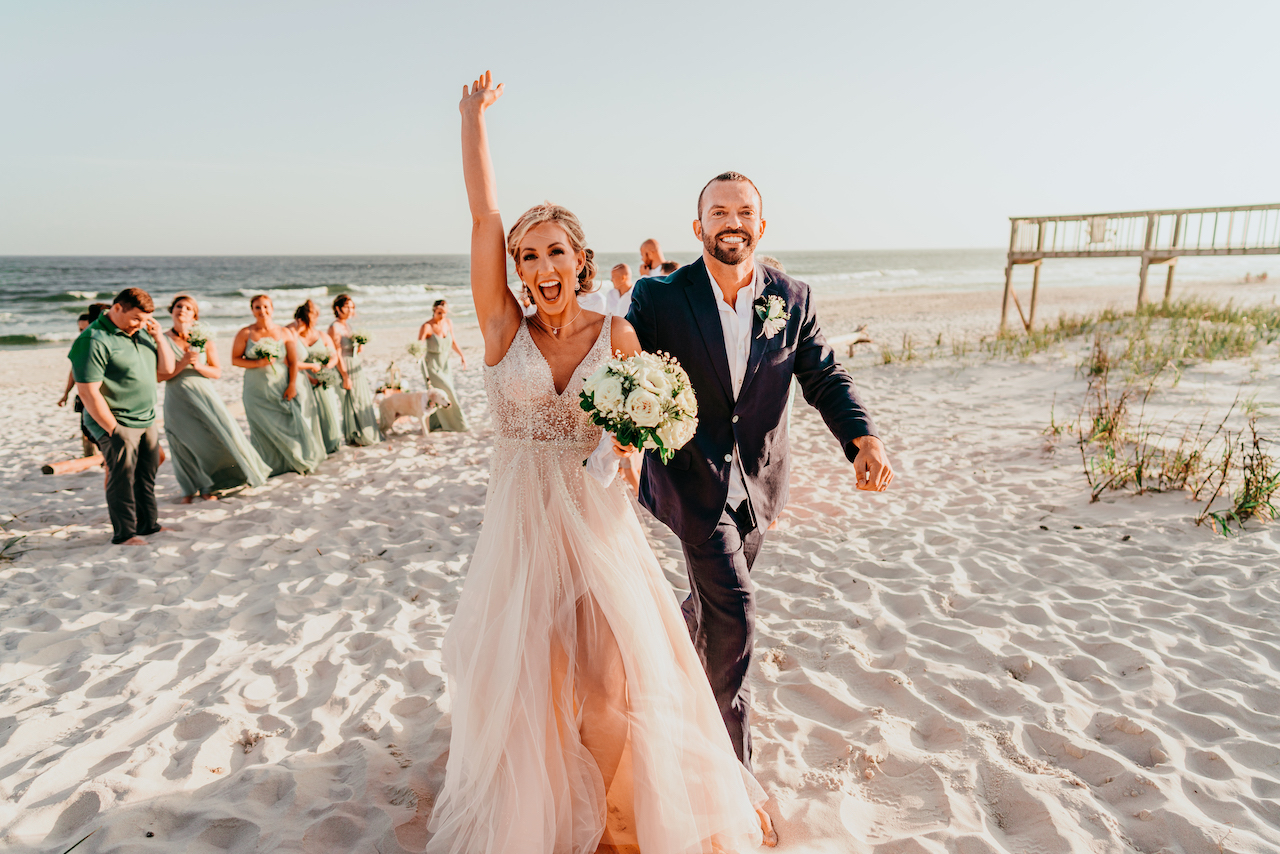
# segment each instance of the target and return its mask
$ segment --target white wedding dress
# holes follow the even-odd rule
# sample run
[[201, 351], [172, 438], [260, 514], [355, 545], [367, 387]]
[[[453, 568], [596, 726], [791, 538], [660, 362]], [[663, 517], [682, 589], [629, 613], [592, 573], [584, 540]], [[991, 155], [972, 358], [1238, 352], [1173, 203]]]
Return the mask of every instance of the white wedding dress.
[[556, 395], [550, 368], [523, 322], [503, 360], [484, 371], [495, 435], [483, 528], [443, 650], [452, 703], [452, 730], [445, 782], [431, 815], [429, 852], [456, 854], [577, 854], [638, 848], [644, 854], [749, 850], [761, 837], [753, 806], [764, 802], [764, 792], [737, 761], [681, 614], [623, 489], [605, 489], [582, 466], [602, 435], [578, 404], [583, 380], [610, 356], [609, 319], [563, 393]]

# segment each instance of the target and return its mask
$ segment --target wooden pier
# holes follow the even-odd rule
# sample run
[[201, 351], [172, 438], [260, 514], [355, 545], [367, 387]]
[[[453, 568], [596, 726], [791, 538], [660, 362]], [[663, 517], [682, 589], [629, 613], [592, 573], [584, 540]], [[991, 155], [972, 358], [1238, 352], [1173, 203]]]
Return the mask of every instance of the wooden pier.
[[[1140, 309], [1146, 302], [1149, 266], [1167, 264], [1164, 300], [1170, 300], [1177, 258], [1185, 256], [1206, 256], [1280, 254], [1280, 203], [1230, 207], [1157, 210], [1059, 216], [1011, 217], [1011, 230], [1000, 329], [1005, 331], [1011, 300], [1015, 305], [1025, 330], [1030, 331], [1034, 325], [1039, 289], [1040, 268], [1044, 258], [1141, 257], [1137, 304]], [[1017, 265], [1034, 265], [1029, 309], [1025, 314], [1013, 286], [1013, 272]]]

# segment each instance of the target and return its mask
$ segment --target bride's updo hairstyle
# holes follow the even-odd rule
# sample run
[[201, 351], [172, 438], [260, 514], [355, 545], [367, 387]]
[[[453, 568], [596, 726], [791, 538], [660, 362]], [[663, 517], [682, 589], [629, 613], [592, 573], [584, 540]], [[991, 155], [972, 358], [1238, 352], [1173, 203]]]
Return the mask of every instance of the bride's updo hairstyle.
[[560, 226], [567, 234], [572, 251], [577, 252], [582, 251], [585, 255], [585, 263], [582, 270], [578, 273], [578, 287], [574, 289], [576, 293], [588, 293], [594, 290], [596, 267], [593, 250], [587, 247], [582, 227], [576, 216], [566, 208], [546, 202], [531, 208], [521, 215], [508, 232], [507, 241], [507, 251], [518, 267], [519, 244], [529, 230], [544, 223], [554, 223]]

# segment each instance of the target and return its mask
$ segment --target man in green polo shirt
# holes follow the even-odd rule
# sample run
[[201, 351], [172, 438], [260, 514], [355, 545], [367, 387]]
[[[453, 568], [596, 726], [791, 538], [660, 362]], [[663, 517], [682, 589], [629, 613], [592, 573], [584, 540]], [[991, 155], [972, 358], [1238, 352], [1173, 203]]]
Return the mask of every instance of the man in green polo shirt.
[[160, 326], [151, 315], [155, 305], [146, 290], [129, 288], [119, 292], [109, 310], [101, 313], [76, 339], [69, 353], [78, 396], [84, 405], [83, 424], [103, 453], [107, 470], [106, 497], [115, 544], [146, 545], [143, 537], [161, 531], [153, 487], [160, 460], [159, 430], [155, 427], [158, 376], [171, 374], [174, 367], [173, 349], [163, 344]]

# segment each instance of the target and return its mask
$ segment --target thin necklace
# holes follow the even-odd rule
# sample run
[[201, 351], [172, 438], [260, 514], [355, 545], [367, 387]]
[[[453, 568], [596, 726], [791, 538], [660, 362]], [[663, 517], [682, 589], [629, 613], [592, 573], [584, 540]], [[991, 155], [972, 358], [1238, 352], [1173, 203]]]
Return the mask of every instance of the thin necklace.
[[540, 313], [533, 316], [538, 320], [539, 324], [549, 329], [554, 336], [558, 338], [558, 332], [566, 328], [574, 322], [584, 309], [580, 307], [578, 312], [571, 320], [559, 327], [553, 326], [542, 319]]

